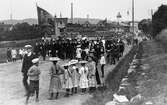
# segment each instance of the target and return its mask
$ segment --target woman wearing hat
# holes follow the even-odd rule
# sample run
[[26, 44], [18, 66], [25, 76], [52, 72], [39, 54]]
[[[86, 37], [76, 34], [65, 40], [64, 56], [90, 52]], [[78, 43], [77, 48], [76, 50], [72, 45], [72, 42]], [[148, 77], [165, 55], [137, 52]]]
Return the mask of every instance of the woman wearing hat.
[[89, 72], [88, 74], [88, 78], [89, 82], [88, 81], [89, 87], [89, 91], [90, 93], [94, 91], [96, 88], [96, 74], [95, 76], [96, 70], [96, 64], [93, 60], [92, 57], [89, 57], [88, 61], [89, 60], [87, 64]]
[[65, 70], [64, 73], [64, 77], [65, 85], [66, 93], [65, 97], [68, 97], [70, 94], [70, 90], [71, 90], [73, 86], [72, 81], [72, 75], [70, 70], [69, 69], [69, 63], [68, 63], [64, 65]]
[[51, 65], [50, 72], [50, 76], [51, 76], [50, 80], [50, 84], [49, 88], [50, 98], [48, 99], [52, 100], [54, 98], [54, 94], [56, 94], [56, 100], [58, 97], [59, 93], [62, 88], [61, 80], [59, 76], [59, 75], [65, 73], [63, 71], [65, 70], [59, 66], [61, 65], [58, 65], [57, 63], [60, 59], [56, 57], [51, 57], [53, 58], [48, 59], [54, 63]]
[[82, 90], [82, 93], [85, 93], [87, 88], [88, 88], [88, 77], [87, 79], [88, 73], [88, 67], [86, 65], [87, 61], [80, 61], [79, 64], [80, 62], [81, 66], [79, 69], [80, 78], [79, 85]]
[[72, 82], [73, 84], [72, 93], [77, 93], [77, 89], [79, 85], [79, 74], [78, 69], [76, 65], [78, 62], [78, 60], [71, 60], [70, 63], [70, 68], [72, 76]]

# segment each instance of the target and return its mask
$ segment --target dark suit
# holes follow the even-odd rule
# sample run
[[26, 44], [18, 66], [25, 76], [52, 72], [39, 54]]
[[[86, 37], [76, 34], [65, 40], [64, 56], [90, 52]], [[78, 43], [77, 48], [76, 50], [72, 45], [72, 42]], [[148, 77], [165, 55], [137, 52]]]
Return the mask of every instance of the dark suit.
[[23, 74], [23, 84], [27, 92], [28, 92], [28, 81], [27, 83], [28, 78], [27, 74], [29, 69], [33, 64], [32, 61], [35, 57], [33, 53], [29, 56], [26, 54], [23, 59], [22, 70], [21, 71]]

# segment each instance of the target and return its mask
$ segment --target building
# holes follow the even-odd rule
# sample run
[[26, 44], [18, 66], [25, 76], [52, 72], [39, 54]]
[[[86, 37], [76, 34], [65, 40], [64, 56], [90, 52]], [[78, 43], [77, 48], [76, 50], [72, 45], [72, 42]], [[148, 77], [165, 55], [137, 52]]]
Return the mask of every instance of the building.
[[0, 23], [0, 32], [7, 31], [8, 31], [12, 30], [13, 26], [14, 25], [8, 24]]

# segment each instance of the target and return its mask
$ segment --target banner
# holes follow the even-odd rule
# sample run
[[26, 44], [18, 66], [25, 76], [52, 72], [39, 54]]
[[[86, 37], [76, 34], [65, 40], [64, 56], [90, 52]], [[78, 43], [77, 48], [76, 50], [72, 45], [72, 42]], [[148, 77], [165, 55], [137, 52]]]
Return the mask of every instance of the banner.
[[38, 6], [37, 7], [38, 20], [38, 24], [42, 26], [54, 26], [54, 18], [50, 13]]

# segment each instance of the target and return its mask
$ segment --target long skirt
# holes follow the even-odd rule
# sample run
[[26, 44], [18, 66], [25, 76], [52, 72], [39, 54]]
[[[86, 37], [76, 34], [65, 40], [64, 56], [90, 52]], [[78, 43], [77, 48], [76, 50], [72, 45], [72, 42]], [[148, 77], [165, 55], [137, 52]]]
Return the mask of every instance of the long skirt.
[[62, 88], [61, 81], [59, 76], [53, 76], [55, 77], [51, 77], [50, 82], [49, 92], [52, 93], [60, 92], [60, 91]]
[[89, 87], [88, 84], [88, 80], [86, 79], [80, 79], [80, 80], [79, 84], [80, 88], [88, 88]]
[[65, 81], [65, 88], [68, 89], [74, 88], [73, 87], [73, 85], [72, 80], [73, 79], [69, 78]]

